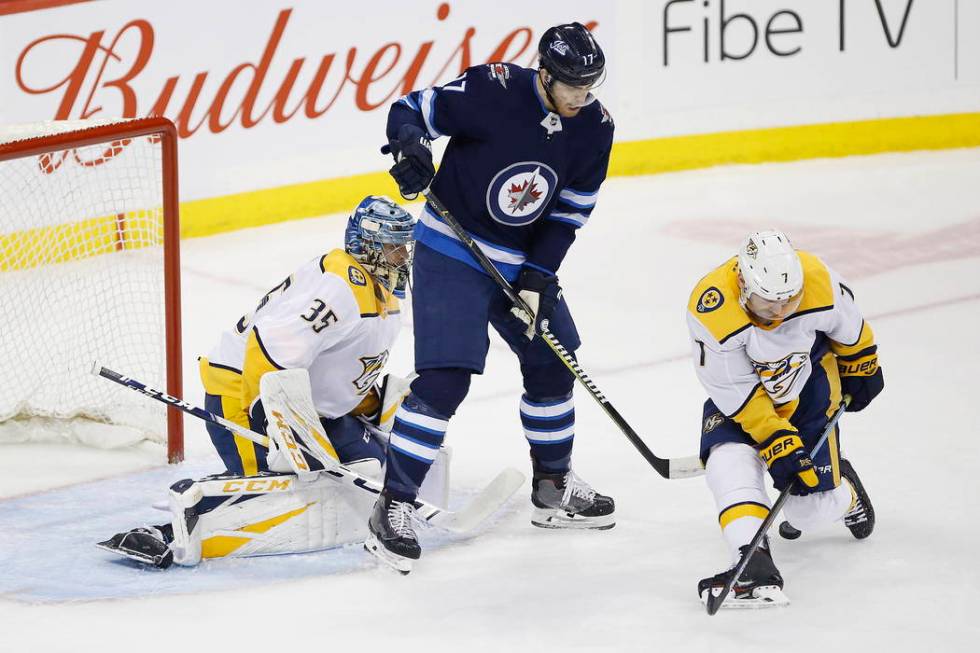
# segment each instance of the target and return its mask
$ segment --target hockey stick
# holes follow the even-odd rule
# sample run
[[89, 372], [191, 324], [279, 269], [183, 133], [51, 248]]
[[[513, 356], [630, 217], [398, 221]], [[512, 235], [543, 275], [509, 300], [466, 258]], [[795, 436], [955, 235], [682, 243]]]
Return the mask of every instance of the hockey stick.
[[[792, 483], [783, 489], [750, 543], [749, 547], [736, 566], [731, 576], [719, 594], [715, 595], [709, 587], [706, 602], [706, 608], [709, 615], [714, 615], [719, 609], [750, 561], [760, 543], [775, 520], [787, 499], [793, 484]], [[850, 395], [845, 395], [826, 427], [820, 438], [809, 454], [811, 458], [817, 454], [835, 428], [837, 423], [851, 400]]]
[[[430, 524], [458, 533], [466, 533], [474, 529], [504, 504], [523, 484], [526, 477], [516, 469], [508, 468], [498, 474], [469, 504], [459, 511], [448, 511], [421, 500], [416, 500], [414, 506], [419, 517]], [[229, 420], [114, 371], [95, 362], [92, 369], [92, 373], [206, 421], [224, 427], [237, 435], [265, 447], [269, 448], [269, 438], [237, 424]], [[379, 494], [384, 487], [381, 483], [361, 475], [338, 463], [335, 467], [322, 470], [334, 480], [348, 487], [354, 487], [373, 494]]]
[[[626, 421], [573, 357], [547, 327], [540, 329], [539, 335], [619, 428], [650, 465], [665, 479], [688, 478], [704, 474], [704, 469], [699, 456], [666, 459], [656, 456], [647, 446], [632, 427]], [[534, 314], [525, 302], [443, 204], [430, 190], [426, 189], [422, 192], [428, 201], [467, 248], [487, 274], [497, 283], [509, 300], [530, 316]]]

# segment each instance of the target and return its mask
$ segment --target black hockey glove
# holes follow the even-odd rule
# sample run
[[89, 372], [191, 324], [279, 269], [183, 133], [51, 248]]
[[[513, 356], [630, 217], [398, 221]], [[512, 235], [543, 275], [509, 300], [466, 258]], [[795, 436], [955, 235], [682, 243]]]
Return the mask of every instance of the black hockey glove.
[[757, 447], [760, 457], [766, 463], [775, 488], [780, 491], [789, 486], [798, 479], [802, 488], [815, 488], [818, 483], [818, 478], [811, 459], [803, 447], [803, 443], [798, 434], [784, 431], [780, 434], [774, 435]]
[[882, 369], [876, 366], [874, 373], [868, 376], [858, 375], [841, 375], [841, 387], [842, 393], [851, 395], [852, 399], [845, 411], [850, 412], [856, 412], [865, 408], [882, 390], [884, 385]]
[[403, 196], [413, 196], [427, 188], [435, 174], [430, 142], [425, 133], [415, 125], [405, 124], [400, 127], [397, 139], [389, 141], [389, 149], [396, 162], [388, 171], [396, 181]]
[[524, 268], [521, 273], [516, 286], [520, 296], [531, 310], [533, 315], [529, 315], [520, 306], [514, 305], [511, 310], [512, 314], [527, 325], [526, 337], [533, 340], [534, 334], [548, 328], [549, 322], [561, 299], [562, 291], [556, 275], [550, 274], [531, 268]]

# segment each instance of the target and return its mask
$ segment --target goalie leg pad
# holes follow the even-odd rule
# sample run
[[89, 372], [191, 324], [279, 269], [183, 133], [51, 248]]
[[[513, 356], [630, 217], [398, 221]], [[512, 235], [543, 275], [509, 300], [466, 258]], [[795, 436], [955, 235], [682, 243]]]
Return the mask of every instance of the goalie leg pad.
[[[311, 480], [303, 480], [292, 474], [268, 473], [250, 477], [222, 476], [193, 481], [182, 481], [171, 487], [170, 504], [173, 515], [174, 541], [171, 546], [175, 563], [186, 566], [196, 565], [203, 559], [309, 552], [364, 540], [367, 534], [366, 523], [376, 495], [361, 489], [341, 486], [325, 475], [317, 475]], [[372, 459], [348, 465], [363, 476], [380, 477], [381, 469], [377, 460]]]

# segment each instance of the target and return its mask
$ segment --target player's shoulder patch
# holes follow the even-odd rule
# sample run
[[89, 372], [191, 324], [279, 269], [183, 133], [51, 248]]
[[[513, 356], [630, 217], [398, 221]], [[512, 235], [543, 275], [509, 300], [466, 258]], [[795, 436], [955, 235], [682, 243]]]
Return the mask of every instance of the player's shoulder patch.
[[367, 286], [367, 280], [365, 275], [358, 266], [350, 265], [348, 268], [348, 278], [351, 284], [358, 286]]
[[614, 129], [615, 126], [613, 118], [607, 108], [596, 100], [599, 105], [600, 113], [601, 114], [600, 121], [601, 124], [607, 124]]
[[736, 272], [736, 259], [733, 257], [701, 279], [695, 287], [690, 297], [688, 310], [703, 327], [721, 344], [751, 325], [749, 318], [738, 302], [738, 290]]
[[486, 64], [486, 68], [489, 79], [496, 82], [505, 89], [507, 89], [509, 81], [511, 78], [511, 70], [507, 64], [498, 62]]
[[702, 292], [698, 299], [695, 310], [699, 313], [707, 313], [718, 309], [724, 305], [725, 299], [720, 290], [714, 286], [710, 286]]
[[367, 274], [351, 255], [344, 250], [336, 249], [320, 258], [320, 270], [325, 274], [330, 274], [342, 280], [350, 291], [362, 315], [377, 313], [376, 301], [372, 285], [369, 281]]

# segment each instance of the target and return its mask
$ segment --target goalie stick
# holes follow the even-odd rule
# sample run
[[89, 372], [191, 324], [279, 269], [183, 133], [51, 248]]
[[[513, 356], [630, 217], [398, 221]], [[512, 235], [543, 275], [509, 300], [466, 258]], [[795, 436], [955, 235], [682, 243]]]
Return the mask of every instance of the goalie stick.
[[[525, 477], [519, 470], [508, 468], [502, 471], [460, 511], [449, 511], [424, 501], [416, 500], [414, 506], [419, 517], [425, 522], [456, 533], [464, 534], [473, 530], [500, 508], [524, 483]], [[105, 367], [95, 361], [92, 373], [206, 421], [223, 427], [244, 438], [269, 449], [269, 436], [262, 435], [178, 398], [146, 385], [132, 378]], [[381, 483], [361, 475], [339, 463], [334, 467], [322, 471], [338, 483], [374, 494], [379, 494], [383, 488]]]
[[[720, 592], [716, 594], [709, 588], [705, 603], [708, 615], [715, 615], [743, 572], [788, 498], [793, 484], [790, 484], [782, 491], [750, 543], [748, 548], [734, 569], [731, 576]], [[820, 438], [809, 454], [812, 459], [817, 454], [828, 438], [851, 400], [850, 395], [845, 395], [826, 427]]]
[[[698, 456], [665, 459], [654, 454], [571, 355], [550, 330], [545, 327], [539, 330], [540, 336], [618, 427], [649, 464], [665, 479], [687, 478], [702, 475], [704, 468]], [[439, 215], [453, 231], [488, 275], [495, 281], [511, 302], [530, 315], [534, 315], [525, 302], [443, 204], [430, 190], [426, 189], [423, 194]]]

